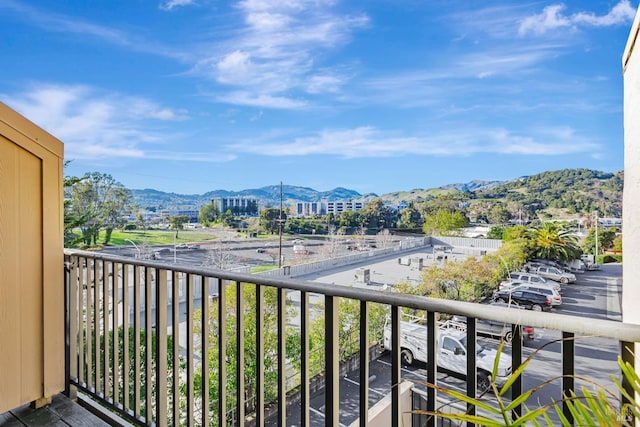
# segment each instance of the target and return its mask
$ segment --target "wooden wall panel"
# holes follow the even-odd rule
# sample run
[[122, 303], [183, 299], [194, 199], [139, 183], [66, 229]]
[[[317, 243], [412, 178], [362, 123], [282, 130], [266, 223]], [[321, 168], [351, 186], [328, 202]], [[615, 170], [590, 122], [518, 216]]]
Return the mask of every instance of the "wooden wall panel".
[[64, 389], [64, 315], [63, 252], [62, 143], [0, 102], [0, 413], [32, 401], [50, 397]]
[[18, 282], [19, 274], [19, 254], [15, 249], [17, 244], [18, 234], [15, 225], [18, 221], [19, 212], [14, 208], [17, 204], [17, 193], [13, 187], [18, 171], [18, 151], [15, 145], [0, 136], [0, 413], [15, 406], [19, 399], [16, 395], [16, 390], [20, 390], [20, 371], [13, 367], [20, 366], [20, 337], [18, 333], [19, 327], [19, 318], [15, 316], [14, 303], [19, 297], [19, 291], [14, 284]]

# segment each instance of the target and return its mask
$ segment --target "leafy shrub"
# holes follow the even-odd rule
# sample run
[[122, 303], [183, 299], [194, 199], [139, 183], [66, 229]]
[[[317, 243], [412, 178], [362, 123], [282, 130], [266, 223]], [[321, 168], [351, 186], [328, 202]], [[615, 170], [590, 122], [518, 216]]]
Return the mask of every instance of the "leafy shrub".
[[[416, 413], [435, 416], [452, 421], [472, 423], [482, 426], [504, 426], [541, 425], [541, 421], [547, 425], [554, 425], [547, 412], [554, 409], [562, 425], [633, 427], [633, 420], [640, 418], [640, 402], [634, 399], [640, 392], [640, 378], [631, 364], [618, 357], [618, 364], [623, 377], [633, 390], [629, 394], [616, 375], [610, 375], [617, 389], [613, 391], [585, 378], [579, 378], [589, 383], [589, 387], [582, 387], [578, 393], [572, 392], [559, 401], [555, 401], [550, 404], [532, 408], [523, 403], [536, 392], [561, 377], [555, 377], [527, 391], [510, 403], [504, 400], [505, 395], [511, 386], [522, 374], [535, 355], [549, 344], [565, 340], [561, 339], [549, 342], [533, 352], [518, 368], [501, 388], [496, 387], [495, 380], [498, 367], [497, 361], [505, 342], [500, 343], [491, 379], [491, 389], [496, 395], [498, 407], [488, 405], [478, 398], [469, 397], [465, 393], [428, 383], [425, 385], [458, 401], [473, 405], [488, 412], [490, 416], [473, 415], [466, 413], [454, 413], [437, 411], [416, 411]], [[572, 422], [563, 414], [563, 404], [566, 404], [573, 418]], [[513, 411], [518, 405], [522, 405], [522, 414], [514, 416]], [[618, 396], [621, 394], [629, 403], [624, 403]]]
[[622, 262], [622, 255], [610, 254], [605, 254], [607, 255], [599, 256], [598, 258], [602, 257], [601, 261], [597, 262], [603, 264], [608, 263], [618, 263]]

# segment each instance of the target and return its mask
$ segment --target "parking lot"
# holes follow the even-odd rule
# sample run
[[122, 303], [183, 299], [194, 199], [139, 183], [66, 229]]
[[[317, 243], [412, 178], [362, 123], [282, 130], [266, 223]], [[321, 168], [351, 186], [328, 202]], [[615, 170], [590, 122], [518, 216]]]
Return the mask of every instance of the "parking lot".
[[[377, 289], [389, 289], [399, 282], [417, 282], [422, 280], [420, 265], [427, 266], [447, 261], [462, 260], [468, 256], [461, 251], [441, 251], [426, 247], [384, 259], [370, 260], [347, 266], [310, 274], [299, 279], [341, 286], [356, 286]], [[558, 313], [584, 317], [587, 323], [589, 318], [620, 320], [620, 303], [622, 267], [618, 264], [605, 265], [599, 270], [579, 274], [576, 284], [563, 286], [563, 305], [552, 310]], [[617, 370], [616, 360], [619, 350], [619, 343], [607, 339], [586, 337], [579, 340], [576, 347], [576, 358], [580, 367], [577, 372], [604, 384], [611, 384], [609, 375]], [[530, 356], [537, 347], [545, 346], [528, 368], [523, 380], [525, 389], [535, 387], [559, 371], [561, 364], [561, 344], [554, 341], [560, 338], [560, 332], [549, 330], [535, 330], [535, 340], [525, 342], [524, 357]], [[358, 371], [354, 370], [342, 378], [340, 386], [341, 402], [340, 425], [348, 425], [357, 418], [358, 392]], [[371, 362], [371, 373], [369, 398], [371, 407], [390, 390], [389, 363], [388, 355], [383, 352], [379, 358]], [[266, 241], [255, 242], [237, 242], [231, 251], [237, 259], [249, 260], [256, 265], [273, 262], [266, 249], [278, 251], [278, 246], [268, 246]], [[170, 249], [162, 252], [162, 259], [168, 262], [187, 262], [193, 265], [202, 265], [207, 256], [216, 249], [212, 246], [202, 245], [197, 249]], [[321, 392], [312, 397], [311, 425], [324, 425], [324, 398]], [[412, 366], [403, 366], [402, 376], [418, 385], [425, 382], [425, 367], [419, 363]], [[557, 380], [536, 395], [536, 404], [548, 403], [557, 395], [561, 384]], [[440, 384], [464, 392], [465, 380], [441, 372], [438, 377]], [[296, 405], [291, 405], [287, 425], [299, 425], [299, 417], [296, 413]], [[482, 337], [481, 344], [495, 348], [499, 342], [495, 339]], [[283, 253], [293, 257], [292, 245], [283, 246]], [[131, 247], [119, 251], [130, 251], [130, 256], [136, 255]], [[297, 319], [289, 319], [290, 324], [295, 324]], [[256, 251], [260, 248], [265, 248], [265, 252]], [[295, 300], [295, 292], [289, 296]], [[363, 273], [368, 269], [368, 276]]]
[[[621, 289], [622, 265], [609, 263], [598, 270], [579, 273], [575, 284], [562, 285], [563, 304], [551, 310], [557, 313], [585, 317], [585, 321], [590, 318], [621, 320]], [[315, 273], [301, 278], [315, 282], [339, 285], [367, 287], [383, 289], [401, 281], [421, 281], [421, 274], [417, 266], [421, 259], [424, 266], [444, 261], [436, 256], [440, 253], [421, 249], [397, 258], [381, 260], [371, 263], [362, 263], [329, 271]], [[562, 360], [562, 349], [559, 340], [561, 336], [560, 331], [537, 329], [533, 340], [526, 340], [523, 354], [525, 358], [541, 347], [523, 377], [523, 386], [525, 390], [534, 388], [560, 371]], [[605, 338], [582, 337], [577, 340], [576, 353], [579, 368], [577, 373], [593, 379], [599, 383], [614, 387], [609, 374], [617, 371], [617, 356], [619, 352], [619, 343]], [[382, 352], [380, 358], [371, 362], [370, 373], [369, 407], [390, 391], [390, 362], [388, 353]], [[341, 380], [341, 410], [340, 425], [348, 425], [357, 419], [358, 389], [359, 374], [356, 369]], [[403, 379], [411, 381], [419, 387], [423, 387], [427, 380], [425, 366], [419, 362], [411, 366], [403, 366], [402, 371]], [[558, 379], [536, 393], [534, 405], [549, 403], [559, 395], [560, 383]], [[437, 376], [440, 384], [464, 393], [466, 386], [464, 379], [441, 371]], [[312, 425], [323, 425], [324, 419], [322, 413], [323, 396], [318, 394], [312, 401], [318, 405], [312, 417]], [[481, 337], [478, 342], [490, 348], [496, 348], [499, 342], [496, 338]], [[464, 259], [466, 255], [454, 252], [447, 254], [449, 260]], [[362, 269], [370, 269], [369, 284], [362, 281]], [[296, 425], [294, 411], [292, 421], [287, 425]], [[489, 395], [484, 398], [489, 402], [494, 399]], [[505, 353], [511, 354], [507, 346]]]

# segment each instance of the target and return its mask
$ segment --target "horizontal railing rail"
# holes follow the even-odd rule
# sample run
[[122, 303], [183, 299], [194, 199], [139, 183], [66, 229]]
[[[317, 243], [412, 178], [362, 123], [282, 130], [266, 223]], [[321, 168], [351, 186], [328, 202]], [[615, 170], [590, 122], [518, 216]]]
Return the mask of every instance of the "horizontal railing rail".
[[[373, 333], [369, 325], [371, 311], [376, 304], [387, 307], [392, 328], [391, 375], [391, 426], [402, 426], [402, 413], [412, 409], [400, 407], [401, 358], [400, 353], [400, 320], [403, 308], [427, 311], [427, 379], [437, 385], [436, 344], [438, 314], [467, 316], [469, 349], [475, 345], [475, 318], [562, 331], [564, 339], [582, 335], [606, 337], [621, 342], [626, 349], [640, 340], [640, 326], [611, 321], [535, 312], [407, 295], [392, 292], [262, 276], [74, 250], [65, 250], [67, 310], [68, 382], [129, 421], [143, 425], [264, 425], [272, 415], [279, 425], [285, 425], [293, 394], [300, 409], [298, 425], [309, 426], [312, 415], [310, 385], [312, 375], [323, 378], [325, 400], [323, 417], [326, 425], [339, 425], [340, 391], [340, 299], [355, 301], [359, 309], [355, 318], [360, 338], [359, 349], [354, 350], [360, 359], [359, 403], [360, 425], [367, 425], [370, 347]], [[575, 350], [573, 340], [563, 340], [562, 391], [574, 390]], [[515, 337], [511, 349], [513, 371], [522, 363], [522, 342], [514, 326]], [[312, 347], [318, 313], [323, 319], [323, 352], [313, 351]], [[436, 394], [430, 387], [426, 397], [428, 411], [436, 409]], [[467, 375], [467, 390], [475, 396], [475, 375]], [[522, 384], [517, 380], [512, 387], [513, 400], [522, 393]], [[467, 372], [475, 372], [475, 357], [468, 357]]]

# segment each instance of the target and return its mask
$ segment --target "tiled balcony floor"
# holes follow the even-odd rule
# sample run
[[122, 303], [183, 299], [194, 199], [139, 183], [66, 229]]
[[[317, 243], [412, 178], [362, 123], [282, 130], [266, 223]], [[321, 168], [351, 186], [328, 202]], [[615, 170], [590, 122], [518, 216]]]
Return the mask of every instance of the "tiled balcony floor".
[[61, 427], [66, 426], [108, 426], [110, 425], [96, 416], [74, 401], [63, 395], [60, 394], [53, 397], [51, 404], [39, 409], [32, 409], [28, 404], [15, 409], [0, 415], [0, 426], [57, 426]]

